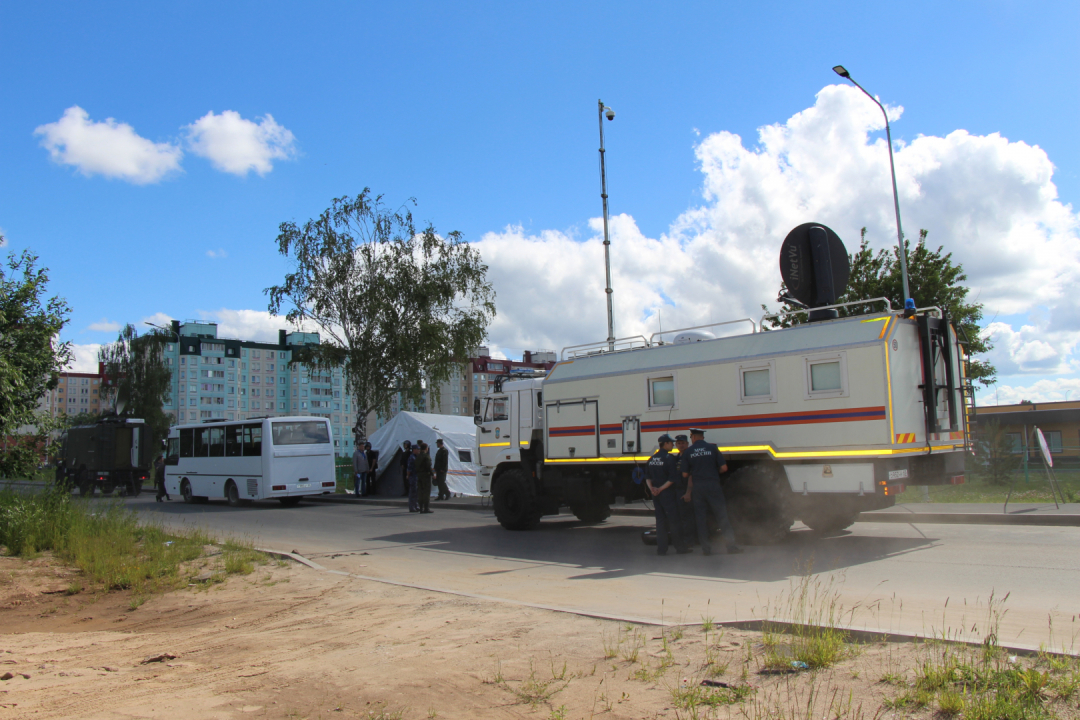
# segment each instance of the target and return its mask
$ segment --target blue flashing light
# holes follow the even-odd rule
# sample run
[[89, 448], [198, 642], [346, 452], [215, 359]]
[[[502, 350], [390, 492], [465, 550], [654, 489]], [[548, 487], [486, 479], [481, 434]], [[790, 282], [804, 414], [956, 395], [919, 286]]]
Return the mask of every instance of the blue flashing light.
[[909, 298], [905, 300], [905, 310], [915, 310], [916, 306], [915, 302], [913, 298]]

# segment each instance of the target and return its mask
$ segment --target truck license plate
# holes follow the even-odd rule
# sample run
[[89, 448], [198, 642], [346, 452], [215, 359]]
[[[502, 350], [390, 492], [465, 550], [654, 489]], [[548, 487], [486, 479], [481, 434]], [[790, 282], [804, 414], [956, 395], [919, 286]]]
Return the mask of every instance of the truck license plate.
[[908, 470], [904, 469], [889, 471], [888, 476], [888, 480], [893, 480], [904, 479], [908, 477]]
[[[310, 483], [299, 483], [298, 482], [297, 487], [301, 488], [305, 488], [310, 487]], [[906, 471], [904, 471], [905, 473], [905, 477], [906, 475]]]

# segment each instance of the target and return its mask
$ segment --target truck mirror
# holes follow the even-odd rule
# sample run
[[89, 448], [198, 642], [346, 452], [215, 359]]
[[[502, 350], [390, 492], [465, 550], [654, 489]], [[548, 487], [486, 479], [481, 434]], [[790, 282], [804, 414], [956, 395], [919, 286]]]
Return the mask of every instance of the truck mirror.
[[476, 422], [479, 423], [479, 419], [481, 412], [481, 408], [480, 397], [475, 397], [473, 405], [474, 415], [477, 419]]

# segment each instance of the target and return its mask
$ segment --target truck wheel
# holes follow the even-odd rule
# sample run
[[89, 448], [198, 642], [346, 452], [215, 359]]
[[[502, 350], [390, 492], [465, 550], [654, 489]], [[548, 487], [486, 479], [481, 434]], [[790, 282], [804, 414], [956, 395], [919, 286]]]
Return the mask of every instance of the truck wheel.
[[185, 503], [190, 504], [194, 504], [196, 501], [193, 495], [189, 481], [185, 479], [181, 483], [180, 491]]
[[860, 512], [849, 510], [820, 510], [805, 513], [800, 519], [803, 523], [815, 531], [822, 534], [833, 534], [850, 527], [855, 521]]
[[527, 530], [535, 528], [538, 524], [541, 516], [541, 511], [534, 499], [523, 472], [519, 469], [512, 469], [500, 475], [495, 485], [493, 495], [493, 504], [496, 517], [502, 526], [509, 530]]
[[582, 522], [592, 524], [597, 524], [603, 522], [610, 517], [611, 513], [610, 507], [605, 503], [595, 502], [591, 504], [580, 506], [572, 506], [571, 509], [574, 515]]
[[131, 493], [132, 497], [137, 497], [141, 494], [142, 490], [142, 482], [133, 482], [132, 489]]
[[228, 503], [231, 507], [240, 507], [243, 503], [239, 495], [237, 487], [233, 481], [229, 481], [226, 486], [226, 496]]
[[786, 537], [794, 519], [789, 498], [790, 491], [784, 478], [767, 468], [759, 465], [749, 465], [734, 471], [724, 484], [728, 515], [738, 542], [750, 545], [772, 544], [781, 541]]

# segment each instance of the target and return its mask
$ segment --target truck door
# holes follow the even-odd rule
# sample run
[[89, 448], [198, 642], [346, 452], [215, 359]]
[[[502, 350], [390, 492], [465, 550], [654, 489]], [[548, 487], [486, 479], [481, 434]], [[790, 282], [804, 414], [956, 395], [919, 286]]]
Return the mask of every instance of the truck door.
[[551, 459], [564, 458], [590, 458], [599, 456], [598, 401], [583, 398], [575, 400], [562, 400], [549, 403], [545, 405], [546, 457]]
[[517, 392], [516, 413], [518, 417], [518, 444], [520, 448], [526, 446], [530, 443], [533, 424], [533, 418], [535, 413], [533, 401], [533, 393], [530, 389]]
[[640, 454], [640, 418], [637, 416], [628, 416], [623, 418], [622, 423], [622, 450], [623, 454]]
[[489, 396], [484, 404], [478, 439], [481, 465], [493, 467], [499, 464], [511, 449], [512, 434], [511, 413], [511, 395]]
[[141, 465], [140, 461], [141, 427], [132, 428], [132, 440], [130, 454], [130, 463], [133, 468], [139, 468]]

